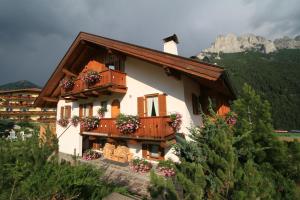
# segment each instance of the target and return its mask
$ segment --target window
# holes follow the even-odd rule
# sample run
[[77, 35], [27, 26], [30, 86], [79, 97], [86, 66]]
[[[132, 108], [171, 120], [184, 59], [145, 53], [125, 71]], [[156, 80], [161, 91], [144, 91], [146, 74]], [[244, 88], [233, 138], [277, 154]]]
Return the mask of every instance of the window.
[[61, 107], [60, 118], [63, 119], [70, 119], [71, 117], [71, 106], [63, 106]]
[[101, 108], [103, 108], [106, 112], [107, 110], [107, 101], [101, 101]]
[[23, 112], [27, 112], [29, 110], [26, 108], [21, 108], [22, 113]]
[[138, 97], [137, 100], [137, 107], [138, 115], [141, 117], [145, 117], [161, 116], [165, 116], [167, 115], [166, 100], [166, 95], [164, 94], [149, 94], [151, 95], [146, 95], [142, 97]]
[[93, 115], [93, 104], [91, 103], [89, 104], [81, 104], [79, 107], [79, 116], [80, 118], [85, 117], [92, 117]]
[[192, 94], [192, 100], [193, 114], [195, 115], [199, 115], [200, 113], [200, 107], [199, 98], [194, 94]]
[[7, 111], [11, 111], [14, 110], [10, 107], [7, 107], [6, 110]]
[[159, 147], [159, 145], [150, 145], [150, 152], [149, 150], [150, 154], [150, 157], [157, 158], [159, 158], [160, 154]]
[[151, 97], [147, 97], [146, 100], [147, 116], [159, 116], [159, 109], [158, 96], [149, 96]]
[[153, 160], [163, 160], [164, 158], [164, 148], [163, 148], [158, 144], [142, 144], [142, 152], [143, 158]]

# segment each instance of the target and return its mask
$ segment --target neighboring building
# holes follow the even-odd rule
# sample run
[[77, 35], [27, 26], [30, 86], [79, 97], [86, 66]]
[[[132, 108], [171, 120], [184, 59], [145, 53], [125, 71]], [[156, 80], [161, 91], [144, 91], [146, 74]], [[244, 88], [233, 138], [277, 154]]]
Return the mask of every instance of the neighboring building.
[[[86, 131], [78, 126], [69, 125], [64, 127], [57, 124], [56, 131], [59, 142], [59, 151], [63, 153], [81, 155], [86, 149], [93, 148], [98, 149], [106, 145], [104, 151], [107, 156], [106, 146], [114, 146], [115, 151], [107, 152], [114, 158], [114, 153], [118, 152], [118, 145], [123, 147], [122, 154], [126, 149], [130, 152], [130, 156], [126, 157], [125, 162], [134, 156], [141, 157], [151, 160], [170, 159], [177, 160], [170, 145], [175, 142], [175, 131], [170, 126], [170, 113], [177, 112], [182, 115], [182, 125], [179, 132], [188, 136], [188, 127], [201, 125], [202, 121], [200, 110], [206, 111], [208, 103], [208, 97], [210, 97], [218, 114], [223, 115], [229, 111], [229, 101], [235, 97], [224, 70], [217, 66], [193, 60], [176, 55], [178, 38], [174, 35], [164, 39], [164, 52], [159, 51], [98, 36], [81, 32], [77, 37], [61, 61], [36, 100], [36, 105], [41, 107], [46, 106], [52, 106], [57, 107], [57, 119], [65, 118], [69, 119], [73, 116], [85, 117], [98, 116], [97, 112], [100, 107], [106, 112], [99, 121], [99, 127], [93, 130]], [[140, 116], [141, 127], [133, 133], [129, 134], [123, 134], [116, 128], [115, 119], [121, 113]], [[91, 87], [86, 85], [83, 79], [91, 71], [100, 72], [101, 80]], [[74, 87], [67, 91], [59, 87], [61, 81], [65, 78], [74, 78]]]
[[34, 106], [34, 102], [41, 90], [37, 88], [30, 88], [26, 89], [10, 90], [4, 91], [0, 91], [0, 119], [9, 119], [20, 122], [55, 122], [56, 118], [56, 109], [52, 108], [40, 108]]

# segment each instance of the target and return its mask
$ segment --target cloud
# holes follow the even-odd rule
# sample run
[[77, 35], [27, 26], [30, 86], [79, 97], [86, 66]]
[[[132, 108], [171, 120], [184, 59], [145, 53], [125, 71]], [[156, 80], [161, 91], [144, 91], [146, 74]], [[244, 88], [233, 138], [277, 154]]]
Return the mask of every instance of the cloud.
[[41, 85], [45, 83], [79, 31], [84, 31], [160, 50], [162, 49], [162, 38], [175, 33], [180, 37], [179, 53], [184, 56], [196, 55], [200, 50], [209, 46], [217, 35], [231, 33], [241, 34], [251, 32], [267, 37], [272, 37], [284, 35], [294, 35], [299, 33], [299, 9], [295, 0], [287, 1], [260, 1], [248, 0], [244, 1], [236, 0], [227, 1], [207, 0], [192, 0], [188, 1], [176, 0], [154, 1], [138, 0], [123, 0], [115, 1], [93, 0], [86, 1], [80, 0], [55, 0], [51, 1], [41, 0], [28, 0], [24, 1], [10, 0], [0, 0], [0, 84], [7, 82], [26, 79]]

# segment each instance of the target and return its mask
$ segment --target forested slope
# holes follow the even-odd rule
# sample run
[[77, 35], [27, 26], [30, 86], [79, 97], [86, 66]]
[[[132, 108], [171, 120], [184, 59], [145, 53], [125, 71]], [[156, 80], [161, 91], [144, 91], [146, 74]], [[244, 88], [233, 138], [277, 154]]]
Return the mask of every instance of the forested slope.
[[283, 49], [276, 52], [268, 54], [264, 54], [259, 52], [255, 52], [229, 53], [220, 55], [221, 59], [210, 58], [210, 62], [215, 63], [227, 69], [231, 80], [238, 93], [240, 92], [244, 83], [248, 83], [263, 97], [271, 103], [273, 119], [275, 128], [280, 129], [300, 129], [300, 49]]

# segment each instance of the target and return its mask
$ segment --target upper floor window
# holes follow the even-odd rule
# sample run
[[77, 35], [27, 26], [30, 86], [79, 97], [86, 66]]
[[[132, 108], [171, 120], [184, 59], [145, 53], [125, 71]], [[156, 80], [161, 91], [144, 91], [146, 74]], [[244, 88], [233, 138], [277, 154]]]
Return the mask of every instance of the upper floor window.
[[6, 111], [12, 111], [14, 110], [10, 107], [8, 107], [7, 106]]
[[141, 117], [145, 117], [145, 116], [149, 117], [160, 116], [166, 116], [167, 114], [166, 95], [164, 94], [149, 94], [151, 95], [146, 95], [143, 97], [138, 97], [137, 101], [138, 107], [138, 115]]
[[93, 115], [93, 104], [91, 103], [87, 104], [80, 104], [79, 107], [79, 117], [92, 117]]
[[60, 112], [60, 119], [70, 119], [71, 117], [71, 106], [62, 106]]
[[111, 54], [107, 54], [104, 59], [104, 62], [107, 68], [114, 70], [124, 71], [125, 59], [125, 57], [121, 55]]

